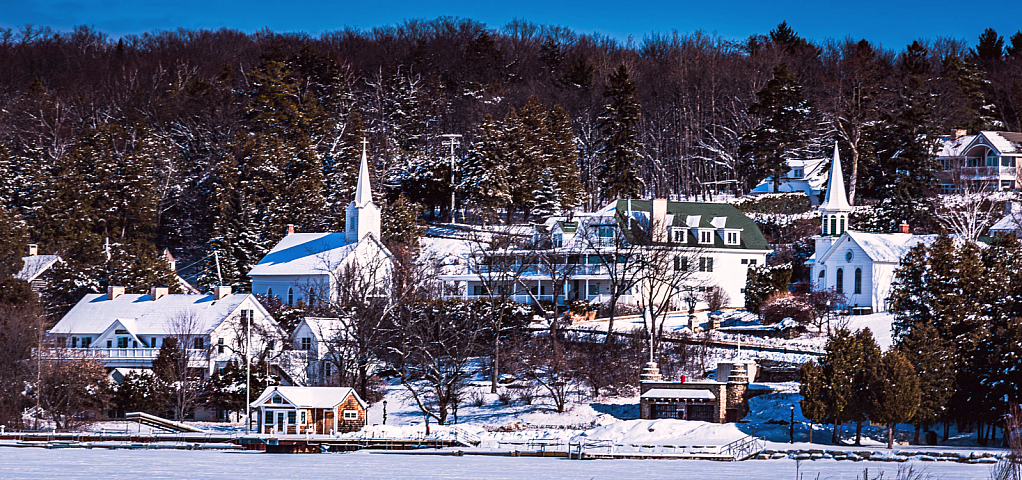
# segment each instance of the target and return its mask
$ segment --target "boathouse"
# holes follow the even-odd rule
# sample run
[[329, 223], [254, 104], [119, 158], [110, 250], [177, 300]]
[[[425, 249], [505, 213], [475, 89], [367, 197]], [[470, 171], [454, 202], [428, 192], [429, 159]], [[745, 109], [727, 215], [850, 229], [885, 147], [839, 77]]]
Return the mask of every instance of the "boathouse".
[[265, 434], [325, 434], [358, 431], [366, 425], [366, 411], [367, 405], [351, 387], [301, 387], [273, 386], [267, 388], [251, 405], [258, 419], [258, 432]]

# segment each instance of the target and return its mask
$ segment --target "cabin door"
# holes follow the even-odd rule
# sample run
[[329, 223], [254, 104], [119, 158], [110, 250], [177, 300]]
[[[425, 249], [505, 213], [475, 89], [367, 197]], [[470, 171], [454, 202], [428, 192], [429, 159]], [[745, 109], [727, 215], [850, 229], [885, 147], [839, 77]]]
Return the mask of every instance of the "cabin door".
[[277, 433], [286, 433], [285, 426], [285, 413], [281, 411], [282, 412], [277, 412]]
[[324, 432], [322, 433], [327, 433], [334, 428], [333, 424], [334, 418], [334, 413], [332, 409], [325, 412], [324, 425]]

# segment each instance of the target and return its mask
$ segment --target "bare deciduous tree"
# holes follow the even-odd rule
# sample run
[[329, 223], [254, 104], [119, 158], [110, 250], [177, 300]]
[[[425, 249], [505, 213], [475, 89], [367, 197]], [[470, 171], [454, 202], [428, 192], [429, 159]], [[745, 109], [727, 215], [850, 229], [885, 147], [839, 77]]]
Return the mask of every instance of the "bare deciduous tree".
[[169, 387], [170, 404], [173, 408], [175, 420], [184, 420], [187, 413], [193, 410], [199, 400], [203, 390], [204, 371], [208, 364], [211, 352], [208, 343], [200, 332], [200, 322], [197, 312], [191, 311], [179, 314], [170, 319], [170, 334], [164, 338], [158, 355], [153, 362], [153, 370]]

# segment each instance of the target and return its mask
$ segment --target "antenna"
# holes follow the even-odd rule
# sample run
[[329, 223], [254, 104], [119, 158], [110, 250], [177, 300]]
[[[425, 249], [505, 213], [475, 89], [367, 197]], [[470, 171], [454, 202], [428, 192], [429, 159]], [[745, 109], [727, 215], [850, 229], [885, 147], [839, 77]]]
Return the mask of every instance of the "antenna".
[[453, 225], [455, 222], [455, 148], [461, 143], [457, 140], [463, 136], [459, 134], [443, 134], [442, 137], [448, 139], [441, 142], [445, 146], [450, 146], [451, 178], [451, 195], [450, 216], [450, 220]]
[[222, 286], [223, 284], [221, 273], [219, 258], [218, 254], [218, 250], [215, 250], [214, 253], [215, 258], [215, 262], [217, 270], [218, 282], [218, 286]]

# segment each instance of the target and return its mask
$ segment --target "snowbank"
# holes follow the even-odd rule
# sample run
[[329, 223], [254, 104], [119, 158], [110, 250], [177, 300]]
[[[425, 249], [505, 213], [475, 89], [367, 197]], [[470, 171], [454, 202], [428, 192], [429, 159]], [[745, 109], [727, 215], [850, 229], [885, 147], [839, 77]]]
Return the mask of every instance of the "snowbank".
[[572, 438], [572, 442], [603, 440], [619, 445], [641, 444], [646, 445], [725, 445], [746, 436], [735, 424], [718, 424], [696, 421], [661, 419], [663, 420], [637, 420], [623, 421], [585, 431]]

